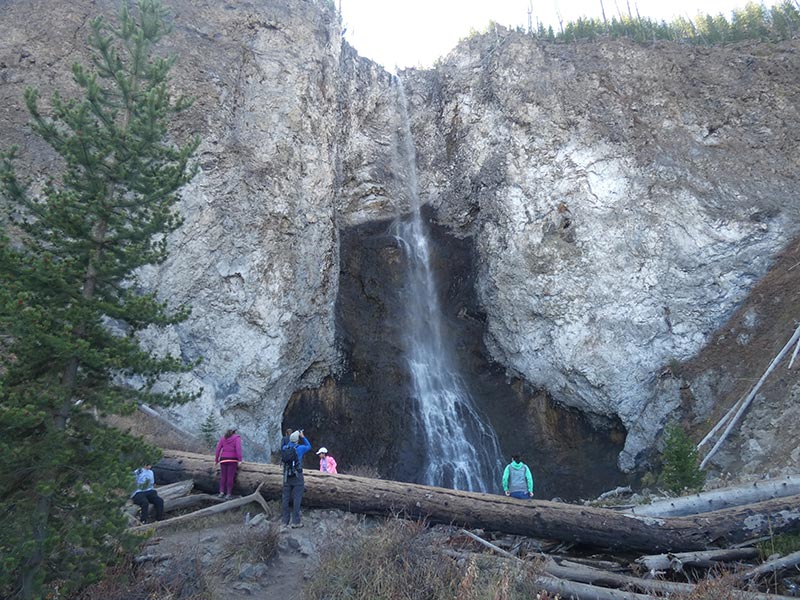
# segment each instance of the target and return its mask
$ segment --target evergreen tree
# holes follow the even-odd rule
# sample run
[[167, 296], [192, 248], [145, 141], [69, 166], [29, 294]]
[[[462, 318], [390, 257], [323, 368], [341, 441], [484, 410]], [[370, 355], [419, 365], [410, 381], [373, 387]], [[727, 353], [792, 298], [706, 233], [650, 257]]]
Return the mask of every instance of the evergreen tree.
[[217, 441], [217, 435], [219, 428], [219, 423], [213, 411], [208, 413], [208, 415], [201, 425], [200, 432], [202, 438], [209, 448], [214, 448]]
[[[0, 187], [13, 211], [0, 225], [0, 450], [5, 466], [0, 472], [0, 597], [39, 598], [58, 588], [62, 594], [98, 577], [119, 546], [129, 544], [121, 508], [133, 486], [132, 468], [156, 457], [154, 450], [137, 439], [105, 426], [97, 415], [131, 412], [140, 401], [162, 406], [191, 398], [176, 388], [158, 391], [153, 387], [163, 373], [185, 372], [192, 367], [173, 357], [157, 357], [139, 347], [137, 334], [145, 328], [178, 323], [188, 316], [185, 307], [173, 311], [136, 285], [136, 268], [165, 260], [167, 234], [181, 223], [174, 210], [180, 188], [195, 174], [189, 163], [198, 141], [178, 147], [167, 142], [169, 119], [190, 104], [186, 100], [170, 98], [167, 77], [175, 59], [155, 56], [153, 46], [167, 31], [164, 11], [157, 0], [140, 0], [133, 11], [124, 6], [115, 25], [99, 17], [93, 20], [88, 44], [93, 57], [91, 69], [75, 64], [71, 73], [82, 94], [73, 100], [54, 94], [47, 114], [41, 110], [37, 90], [27, 89], [25, 96], [33, 130], [62, 158], [63, 172], [46, 183], [40, 193], [32, 196], [14, 170], [15, 148], [0, 156]], [[139, 381], [134, 389], [123, 382]]]
[[665, 429], [664, 442], [665, 446], [661, 456], [662, 460], [662, 470], [659, 482], [668, 490], [678, 493], [686, 489], [699, 492], [705, 482], [706, 474], [699, 466], [699, 456], [696, 448], [683, 429], [677, 423], [670, 423]]

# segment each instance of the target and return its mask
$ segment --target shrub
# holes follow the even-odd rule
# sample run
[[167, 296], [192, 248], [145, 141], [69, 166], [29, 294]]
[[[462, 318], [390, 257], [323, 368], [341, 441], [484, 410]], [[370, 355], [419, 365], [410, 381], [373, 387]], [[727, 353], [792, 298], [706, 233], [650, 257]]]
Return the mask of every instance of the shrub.
[[678, 493], [686, 489], [696, 491], [701, 490], [705, 482], [706, 474], [699, 466], [699, 456], [695, 446], [681, 427], [675, 423], [671, 423], [665, 428], [664, 447], [662, 454], [662, 469], [659, 482], [663, 487], [673, 492]]
[[307, 600], [371, 600], [375, 598], [402, 598], [410, 600], [436, 598], [455, 598], [462, 600], [502, 599], [509, 600], [535, 597], [536, 570], [529, 565], [508, 563], [493, 557], [485, 560], [478, 557], [457, 561], [446, 555], [435, 541], [435, 535], [422, 523], [393, 518], [378, 526], [347, 537], [329, 549], [304, 591]]
[[217, 436], [219, 428], [219, 424], [213, 411], [208, 413], [208, 415], [201, 425], [200, 430], [201, 438], [209, 448], [214, 448], [217, 441]]
[[247, 525], [234, 529], [234, 533], [224, 540], [224, 545], [228, 557], [237, 557], [246, 562], [261, 563], [270, 562], [278, 553], [280, 541], [280, 528], [274, 523], [269, 523], [265, 526], [251, 527]]
[[771, 537], [767, 540], [758, 544], [758, 547], [763, 559], [775, 554], [779, 554], [784, 556], [800, 551], [800, 534], [796, 534], [784, 533]]

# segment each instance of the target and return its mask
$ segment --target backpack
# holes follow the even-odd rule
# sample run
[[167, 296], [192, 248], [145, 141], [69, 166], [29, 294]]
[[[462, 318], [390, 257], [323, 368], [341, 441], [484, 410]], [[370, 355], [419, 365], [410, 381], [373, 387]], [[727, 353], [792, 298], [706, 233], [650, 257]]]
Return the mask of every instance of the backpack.
[[289, 443], [281, 447], [281, 460], [283, 467], [285, 477], [295, 477], [301, 469], [295, 444]]

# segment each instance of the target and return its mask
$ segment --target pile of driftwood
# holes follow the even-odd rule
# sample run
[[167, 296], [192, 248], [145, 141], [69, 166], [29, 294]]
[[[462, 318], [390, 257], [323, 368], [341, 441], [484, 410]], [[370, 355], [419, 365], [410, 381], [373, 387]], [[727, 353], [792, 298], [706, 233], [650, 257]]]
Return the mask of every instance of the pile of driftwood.
[[[537, 558], [543, 563], [542, 588], [562, 596], [586, 599], [636, 598], [691, 593], [695, 586], [668, 576], [726, 564], [735, 565], [742, 588], [753, 589], [763, 578], [798, 569], [800, 552], [755, 566], [758, 553], [753, 544], [783, 532], [800, 532], [800, 476], [712, 492], [643, 507], [633, 507], [623, 510], [541, 501], [521, 501], [498, 495], [475, 493], [347, 475], [333, 475], [306, 471], [305, 507], [334, 508], [371, 515], [399, 515], [462, 527], [462, 534], [506, 560], [522, 560], [509, 550], [474, 533], [468, 529], [555, 542], [559, 548], [594, 549], [630, 556], [633, 552], [643, 554], [627, 565], [606, 561], [589, 561], [540, 552]], [[237, 489], [245, 496], [141, 528], [162, 527], [256, 502], [268, 513], [265, 500], [280, 498], [282, 487], [282, 471], [277, 465], [242, 463], [237, 476]], [[160, 483], [190, 480], [196, 489], [211, 493], [219, 483], [212, 456], [169, 451], [154, 469]], [[741, 597], [778, 599], [778, 595], [743, 591]]]

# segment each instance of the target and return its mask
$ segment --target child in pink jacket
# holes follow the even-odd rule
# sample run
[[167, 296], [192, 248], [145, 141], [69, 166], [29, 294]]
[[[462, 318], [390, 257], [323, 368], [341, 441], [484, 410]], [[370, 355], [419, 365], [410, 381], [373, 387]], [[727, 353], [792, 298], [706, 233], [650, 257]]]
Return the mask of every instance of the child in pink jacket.
[[315, 453], [320, 456], [320, 471], [333, 474], [337, 474], [337, 464], [334, 458], [328, 455], [328, 451], [326, 447], [322, 447]]
[[238, 467], [238, 464], [242, 462], [242, 456], [241, 439], [234, 429], [228, 429], [218, 443], [216, 448], [215, 457], [215, 463], [220, 464], [220, 473], [219, 496], [227, 499], [231, 498], [234, 481]]

